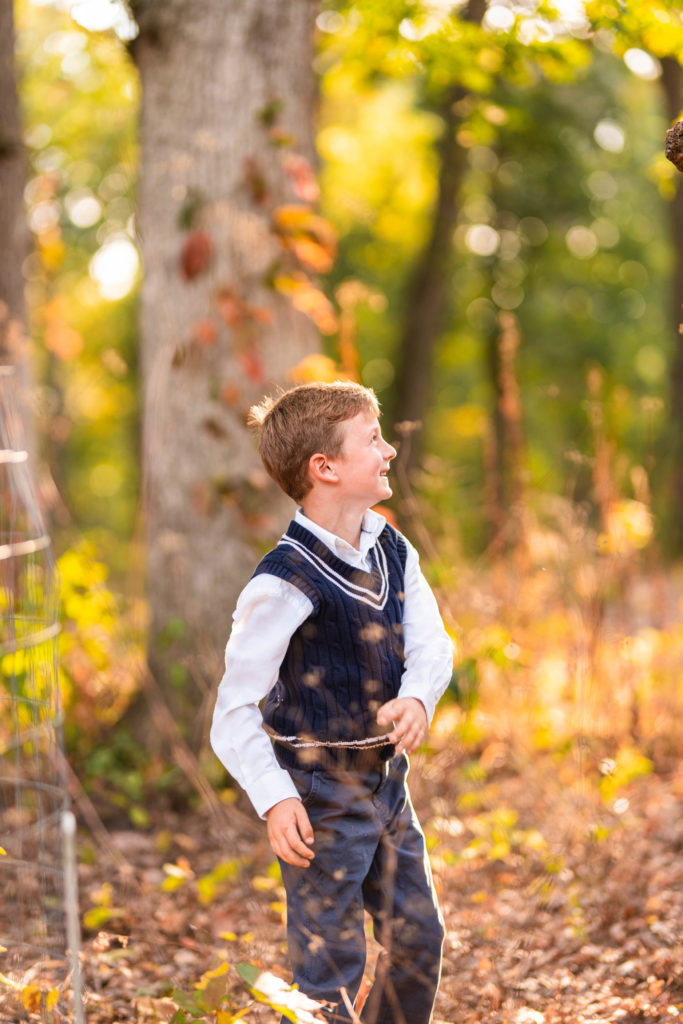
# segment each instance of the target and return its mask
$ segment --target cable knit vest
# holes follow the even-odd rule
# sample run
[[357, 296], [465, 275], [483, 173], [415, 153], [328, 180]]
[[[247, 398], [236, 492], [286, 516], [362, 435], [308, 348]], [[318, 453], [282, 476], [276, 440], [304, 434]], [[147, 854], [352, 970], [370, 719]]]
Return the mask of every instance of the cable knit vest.
[[387, 523], [371, 550], [372, 572], [364, 572], [339, 559], [318, 537], [293, 520], [277, 546], [262, 559], [254, 574], [268, 573], [290, 582], [310, 599], [314, 610], [292, 637], [276, 683], [266, 700], [263, 713], [265, 724], [278, 735], [329, 742], [361, 740], [381, 734], [374, 717], [380, 705], [397, 696], [403, 671], [402, 629], [406, 543], [400, 534]]

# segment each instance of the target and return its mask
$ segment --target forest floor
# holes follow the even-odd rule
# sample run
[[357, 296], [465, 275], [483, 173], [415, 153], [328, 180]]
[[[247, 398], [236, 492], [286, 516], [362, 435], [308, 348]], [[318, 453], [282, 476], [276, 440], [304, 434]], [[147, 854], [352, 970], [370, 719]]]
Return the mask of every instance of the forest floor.
[[[474, 761], [446, 742], [440, 750], [413, 758], [410, 787], [429, 842], [434, 872], [447, 928], [443, 976], [435, 1014], [435, 1022], [505, 1024], [622, 1024], [683, 1020], [683, 764], [670, 764], [667, 771], [649, 772], [613, 792], [603, 786], [605, 767], [588, 748], [559, 757], [514, 755], [501, 743], [491, 743]], [[204, 972], [223, 963], [248, 962], [287, 978], [282, 889], [262, 824], [253, 819], [241, 795], [221, 822], [207, 812], [159, 813], [156, 829], [110, 831], [95, 845], [84, 839], [81, 869], [81, 909], [91, 926], [84, 942], [88, 1021], [92, 1024], [169, 1021], [178, 1005], [166, 997], [173, 987], [191, 993]], [[278, 1021], [277, 1012], [254, 1003], [245, 1020]], [[250, 998], [235, 976], [235, 1010]]]

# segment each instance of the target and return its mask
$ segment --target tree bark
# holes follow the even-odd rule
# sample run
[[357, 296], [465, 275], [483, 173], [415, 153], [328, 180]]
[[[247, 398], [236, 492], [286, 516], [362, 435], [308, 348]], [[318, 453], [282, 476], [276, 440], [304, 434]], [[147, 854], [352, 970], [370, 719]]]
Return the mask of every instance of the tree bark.
[[198, 747], [212, 703], [237, 595], [249, 577], [260, 554], [279, 533], [293, 508], [265, 477], [244, 422], [248, 406], [286, 381], [286, 370], [317, 348], [314, 325], [268, 284], [285, 253], [272, 222], [278, 205], [298, 202], [283, 153], [312, 159], [315, 82], [312, 67], [315, 2], [273, 3], [269, 0], [164, 0], [138, 0], [132, 6], [141, 32], [133, 47], [142, 85], [139, 221], [144, 270], [141, 310], [144, 395], [143, 436], [144, 495], [148, 541], [147, 588], [151, 611], [149, 665], [181, 722], [191, 727], [193, 747]]
[[26, 178], [25, 154], [21, 134], [21, 124], [14, 64], [14, 24], [12, 0], [0, 0], [0, 362], [16, 365], [17, 407], [24, 433], [24, 442], [31, 447], [28, 390], [30, 376], [28, 366], [25, 333], [26, 311], [22, 265], [29, 251], [29, 235], [23, 213], [23, 195]]
[[[683, 185], [677, 175], [676, 193], [673, 199], [671, 220], [672, 238], [675, 254], [672, 287], [673, 314], [672, 318], [676, 341], [671, 376], [671, 400], [672, 414], [677, 428], [676, 455], [673, 466], [673, 507], [679, 511], [683, 505]], [[667, 116], [671, 123], [680, 117], [683, 106], [683, 69], [675, 58], [662, 58], [662, 82]], [[678, 551], [683, 550], [683, 524], [679, 513], [673, 519], [675, 533], [674, 542]]]
[[[397, 430], [402, 439], [397, 459], [398, 468], [409, 476], [419, 463], [421, 434], [420, 427], [425, 418], [430, 401], [435, 347], [444, 322], [449, 300], [450, 256], [452, 249], [452, 236], [458, 213], [458, 195], [466, 165], [466, 154], [456, 139], [457, 128], [462, 119], [457, 110], [458, 103], [468, 94], [464, 88], [455, 85], [445, 96], [439, 112], [445, 124], [440, 147], [440, 165], [437, 198], [435, 204], [430, 237], [414, 269], [408, 289], [408, 297], [403, 330], [399, 343], [394, 398], [393, 421], [405, 425]], [[470, 0], [462, 15], [465, 20], [480, 22], [487, 6], [482, 0]], [[407, 424], [416, 425], [412, 430]]]

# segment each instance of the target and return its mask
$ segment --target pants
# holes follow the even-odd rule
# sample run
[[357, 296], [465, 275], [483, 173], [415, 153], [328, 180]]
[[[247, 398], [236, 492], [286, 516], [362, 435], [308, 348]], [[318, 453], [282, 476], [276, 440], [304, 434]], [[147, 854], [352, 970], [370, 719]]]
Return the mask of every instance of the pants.
[[287, 928], [289, 952], [295, 981], [306, 996], [330, 1002], [329, 1021], [350, 1020], [340, 994], [342, 986], [353, 1004], [363, 976], [366, 954], [363, 909], [371, 914], [374, 936], [383, 948], [378, 960], [375, 980], [361, 1015], [366, 1024], [429, 1024], [439, 979], [444, 928], [435, 895], [424, 839], [406, 788], [407, 758], [403, 755], [368, 771], [312, 771], [289, 769], [313, 826], [315, 858], [306, 870], [280, 861], [287, 898]]

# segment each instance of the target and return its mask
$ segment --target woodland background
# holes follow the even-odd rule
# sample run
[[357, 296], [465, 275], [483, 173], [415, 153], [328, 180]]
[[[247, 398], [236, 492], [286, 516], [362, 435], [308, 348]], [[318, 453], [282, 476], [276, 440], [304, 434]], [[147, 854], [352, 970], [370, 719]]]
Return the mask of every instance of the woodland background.
[[390, 515], [417, 543], [455, 644], [454, 677], [413, 775], [450, 930], [439, 1020], [450, 1021], [673, 1021], [683, 1010], [683, 831], [683, 642], [681, 573], [683, 478], [683, 187], [663, 152], [666, 129], [683, 113], [683, 19], [670, 0], [555, 2], [400, 0], [271, 3], [265, 0], [130, 1], [3, 0], [1, 7], [0, 295], [3, 299], [3, 359], [21, 367], [24, 421], [61, 577], [60, 679], [74, 797], [84, 826], [82, 865], [92, 1020], [234, 1019], [241, 990], [234, 974], [219, 974], [211, 1007], [192, 988], [208, 966], [240, 959], [278, 970], [284, 965], [279, 879], [260, 830], [205, 743], [235, 597], [292, 512], [262, 470], [245, 426], [246, 409], [263, 394], [299, 381], [350, 376], [377, 389], [387, 437], [399, 442]]

